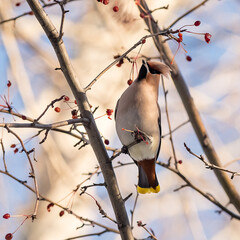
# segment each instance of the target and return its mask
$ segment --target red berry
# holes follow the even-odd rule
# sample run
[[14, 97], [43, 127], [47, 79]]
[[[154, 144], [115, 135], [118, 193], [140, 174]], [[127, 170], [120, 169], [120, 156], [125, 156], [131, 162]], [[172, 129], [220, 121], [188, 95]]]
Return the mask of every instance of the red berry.
[[179, 32], [178, 35], [181, 39], [182, 37], [183, 36], [181, 32]]
[[65, 213], [63, 209], [62, 211], [59, 212], [59, 216], [62, 217], [64, 214]]
[[188, 61], [192, 61], [192, 58], [190, 56], [186, 56], [186, 60]]
[[114, 6], [113, 9], [114, 12], [118, 12], [119, 11], [119, 7], [118, 6]]
[[181, 164], [182, 164], [182, 160], [179, 160], [178, 163]]
[[50, 212], [51, 211], [51, 207], [55, 206], [54, 205], [53, 203], [49, 203], [47, 206], [47, 211]]
[[8, 233], [5, 237], [6, 240], [11, 240], [13, 237], [14, 236], [10, 233]]
[[55, 107], [55, 109], [54, 110], [59, 113], [61, 110], [59, 107]]
[[72, 116], [76, 116], [77, 114], [77, 109], [76, 111], [75, 109], [71, 111]]
[[142, 223], [142, 221], [137, 221], [137, 224], [140, 228], [143, 224]]
[[103, 0], [103, 4], [106, 5], [110, 4], [109, 3], [109, 0]]
[[146, 39], [143, 39], [142, 42], [143, 45], [146, 41]]
[[194, 25], [197, 26], [198, 26], [202, 23], [199, 21], [195, 21]]
[[208, 44], [209, 43], [212, 36], [210, 33], [205, 33], [205, 40]]
[[26, 120], [28, 118], [24, 115], [23, 115], [20, 117], [24, 120]]
[[12, 85], [10, 81], [8, 79], [7, 87], [10, 87]]
[[145, 14], [144, 13], [140, 13], [140, 17], [143, 18], [145, 18]]
[[14, 150], [14, 154], [15, 154], [19, 151], [18, 148], [15, 148]]
[[10, 144], [12, 145], [9, 147], [14, 148], [16, 147], [16, 144]]
[[107, 109], [106, 112], [107, 115], [110, 116], [112, 115], [113, 111], [113, 109]]
[[64, 101], [69, 101], [71, 99], [67, 96], [65, 96], [64, 99]]
[[132, 78], [131, 80], [130, 78], [127, 82], [128, 85], [130, 86], [133, 82]]
[[17, 5], [17, 7], [21, 5], [20, 1], [19, 3], [18, 1], [15, 5], [16, 7]]
[[77, 105], [77, 101], [75, 99], [74, 103]]
[[4, 220], [5, 219], [9, 219], [10, 218], [10, 214], [8, 213], [7, 213], [3, 215]]
[[27, 13], [30, 15], [34, 15], [33, 11], [31, 11]]
[[109, 140], [107, 139], [105, 139], [104, 143], [107, 145], [109, 145]]

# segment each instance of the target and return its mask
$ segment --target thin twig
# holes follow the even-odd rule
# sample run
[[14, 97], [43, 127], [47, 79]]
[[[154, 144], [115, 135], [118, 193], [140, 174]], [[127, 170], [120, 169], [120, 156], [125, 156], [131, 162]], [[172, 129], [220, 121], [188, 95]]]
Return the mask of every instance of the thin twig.
[[2, 147], [3, 158], [3, 162], [5, 171], [8, 172], [7, 167], [5, 156], [5, 150], [2, 139], [0, 139], [1, 149]]
[[146, 224], [144, 224], [140, 221], [137, 221], [138, 226], [143, 228], [151, 237], [152, 239], [157, 240], [156, 236], [152, 233], [146, 228]]
[[[51, 203], [52, 203], [56, 206], [57, 206], [62, 209], [68, 212], [68, 214], [70, 214], [74, 216], [81, 221], [87, 222], [94, 226], [95, 225], [103, 228], [111, 232], [119, 234], [119, 231], [115, 229], [109, 227], [101, 223], [99, 223], [93, 220], [86, 218], [80, 216], [71, 210], [67, 209], [63, 206], [58, 203], [51, 200], [46, 197], [42, 196], [44, 195], [39, 194], [40, 199], [41, 201], [45, 201]], [[21, 184], [30, 190], [31, 192], [36, 193], [35, 189], [29, 186], [26, 181], [23, 181], [17, 178], [13, 175], [8, 172], [7, 172], [0, 170], [0, 173], [4, 174]]]
[[39, 203], [39, 193], [37, 181], [35, 174], [34, 167], [32, 161], [30, 157], [30, 152], [26, 150], [25, 146], [22, 140], [16, 133], [6, 126], [5, 127], [8, 132], [15, 136], [17, 138], [21, 145], [22, 149], [25, 153], [29, 162], [30, 168], [31, 168], [30, 177], [32, 177], [34, 181], [36, 197], [36, 199], [34, 211], [32, 215], [32, 219], [33, 221], [36, 217], [37, 212]]
[[48, 104], [46, 108], [41, 115], [34, 121], [37, 122], [42, 118], [49, 108], [50, 107], [54, 108], [52, 107], [54, 107], [54, 103], [61, 101], [65, 96], [66, 95], [62, 95], [61, 97], [56, 99], [52, 101], [51, 102], [49, 105]]
[[[218, 156], [208, 135], [207, 131], [205, 127], [198, 111], [194, 103], [193, 99], [178, 67], [175, 62], [171, 65], [172, 58], [173, 56], [169, 47], [167, 44], [161, 44], [162, 40], [163, 40], [162, 36], [158, 36], [158, 38], [154, 38], [154, 42], [158, 50], [162, 60], [168, 65], [172, 68], [171, 75], [175, 86], [177, 90], [185, 108], [194, 130], [203, 149], [210, 163], [221, 166], [221, 162]], [[219, 182], [226, 193], [228, 195], [229, 199], [238, 211], [240, 214], [240, 196], [238, 192], [225, 172], [215, 170], [214, 172], [217, 177]], [[160, 29], [156, 21], [148, 21], [144, 19], [147, 25], [149, 30], [152, 30], [151, 33], [156, 33], [160, 31]], [[140, 0], [146, 11], [150, 11], [145, 0]], [[154, 19], [150, 13], [151, 19]], [[140, 12], [143, 11], [139, 8]]]
[[61, 9], [62, 14], [61, 18], [61, 22], [60, 26], [59, 35], [58, 41], [62, 40], [63, 34], [64, 34], [63, 32], [63, 28], [65, 17], [65, 15], [68, 11], [69, 13], [69, 10], [65, 10], [64, 7], [64, 3], [65, 5], [64, 1], [60, 1], [54, 0], [54, 2], [58, 3]]
[[134, 208], [130, 211], [131, 215], [131, 227], [133, 230], [133, 225], [134, 213], [136, 208], [139, 195], [139, 193], [137, 192], [133, 207]]
[[[67, 120], [51, 124], [46, 124], [46, 125], [39, 122], [37, 124], [34, 119], [26, 116], [13, 111], [12, 111], [9, 113], [9, 111], [4, 109], [0, 109], [0, 112], [6, 113], [6, 114], [10, 114], [14, 116], [16, 116], [22, 119], [23, 117], [24, 116], [24, 120], [26, 120], [32, 122], [31, 126], [27, 125], [19, 125], [19, 127], [24, 127], [24, 128], [29, 126], [31, 128], [38, 128], [39, 125], [39, 128], [46, 129], [50, 128], [53, 131], [55, 131], [67, 134], [72, 136], [76, 138], [81, 140], [82, 138], [82, 137], [71, 132], [63, 129], [59, 129], [58, 127], [64, 126], [76, 123], [82, 123], [88, 125], [89, 123], [89, 119], [85, 118], [80, 118]], [[9, 128], [14, 127], [18, 125], [20, 123], [9, 123]], [[1, 123], [0, 124], [1, 127], [5, 127], [5, 125]], [[87, 141], [89, 142], [88, 139]], [[35, 136], [37, 136], [36, 134]], [[86, 140], [85, 138], [84, 140]]]
[[85, 118], [78, 118], [76, 119], [71, 119], [58, 122], [50, 124], [44, 124], [35, 122], [31, 123], [0, 123], [0, 127], [4, 127], [7, 126], [10, 128], [35, 128], [48, 130], [52, 130], [55, 128], [61, 127], [65, 126], [79, 123], [88, 124], [89, 122], [89, 120]]
[[183, 18], [197, 9], [203, 5], [208, 1], [210, 0], [204, 0], [204, 1], [194, 7], [182, 15], [178, 18], [171, 24], [168, 26], [168, 29], [172, 28], [175, 24]]
[[174, 159], [175, 163], [175, 167], [177, 171], [178, 169], [178, 163], [177, 159], [174, 145], [173, 140], [171, 126], [170, 119], [168, 111], [167, 95], [168, 92], [166, 91], [164, 82], [163, 75], [161, 78], [162, 81], [162, 85], [164, 93], [165, 105], [165, 110], [167, 118], [168, 125], [169, 129], [169, 136], [170, 134], [169, 138], [171, 143], [173, 154]]
[[70, 240], [82, 238], [86, 237], [95, 236], [100, 236], [105, 233], [110, 231], [106, 230], [108, 229], [104, 230], [100, 232], [88, 234], [81, 235], [73, 237], [71, 237], [64, 240]]
[[207, 162], [202, 155], [199, 155], [199, 156], [193, 152], [191, 150], [186, 144], [185, 142], [184, 145], [186, 149], [190, 154], [194, 156], [200, 160], [205, 164], [206, 168], [210, 169], [211, 170], [216, 169], [218, 170], [227, 172], [232, 174], [231, 179], [233, 179], [235, 175], [236, 176], [240, 176], [240, 172], [233, 171], [223, 168]]
[[150, 38], [161, 35], [166, 36], [167, 36], [172, 33], [172, 34], [177, 33], [179, 32], [177, 31], [170, 30], [166, 29], [168, 30], [159, 31], [158, 33], [146, 35], [143, 37], [137, 42], [129, 49], [110, 64], [101, 72], [84, 88], [85, 92], [91, 89], [91, 88], [104, 73], [108, 71], [108, 70], [122, 59], [126, 57], [128, 53], [129, 53], [141, 44], [142, 44], [142, 41], [148, 39], [146, 38]]
[[164, 167], [178, 175], [186, 184], [186, 185], [190, 187], [199, 193], [204, 197], [217, 206], [223, 211], [228, 214], [233, 218], [240, 220], [240, 215], [238, 215], [228, 209], [219, 202], [213, 196], [209, 194], [204, 192], [197, 187], [193, 184], [181, 173], [174, 168], [169, 166], [169, 165], [159, 161], [157, 161], [157, 164], [163, 167]]
[[97, 206], [100, 213], [103, 217], [108, 219], [114, 223], [117, 224], [117, 221], [107, 215], [107, 214], [103, 209], [100, 204], [96, 199], [95, 197], [94, 197], [90, 194], [85, 191], [81, 193], [82, 195], [82, 193], [86, 194], [92, 198], [95, 202]]
[[[178, 126], [176, 128], [172, 129], [171, 133], [175, 133], [174, 132], [188, 123], [190, 123], [190, 121], [188, 120], [184, 122]], [[162, 139], [163, 138], [167, 136], [171, 134], [169, 133], [165, 133], [167, 134], [162, 135]]]

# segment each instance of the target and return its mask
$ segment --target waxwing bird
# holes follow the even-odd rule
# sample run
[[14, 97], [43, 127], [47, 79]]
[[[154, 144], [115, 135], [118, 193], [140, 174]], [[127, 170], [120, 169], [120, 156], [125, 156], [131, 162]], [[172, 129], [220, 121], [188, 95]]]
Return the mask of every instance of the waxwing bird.
[[157, 178], [155, 170], [156, 159], [157, 159], [160, 149], [161, 141], [161, 115], [158, 103], [158, 91], [161, 74], [167, 77], [170, 72], [170, 70], [168, 66], [160, 62], [151, 61], [145, 62], [144, 59], [137, 79], [127, 88], [118, 101], [115, 112], [116, 127], [117, 133], [123, 146], [133, 145], [128, 148], [128, 152], [138, 167], [139, 173], [139, 177], [137, 189], [138, 192], [143, 194], [152, 192], [156, 193], [160, 191], [160, 187]]

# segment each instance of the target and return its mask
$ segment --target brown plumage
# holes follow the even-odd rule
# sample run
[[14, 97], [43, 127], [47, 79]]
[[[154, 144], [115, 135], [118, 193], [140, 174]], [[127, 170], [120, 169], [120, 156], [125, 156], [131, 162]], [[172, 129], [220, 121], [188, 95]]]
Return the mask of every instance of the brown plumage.
[[161, 141], [161, 123], [160, 125], [161, 118], [160, 109], [158, 103], [158, 90], [161, 73], [166, 77], [170, 71], [169, 67], [162, 63], [150, 61], [148, 62], [143, 61], [142, 67], [139, 72], [138, 78], [134, 81], [132, 85], [127, 88], [118, 101], [115, 113], [116, 125], [116, 130], [122, 144], [126, 146], [138, 139], [142, 140], [140, 143], [136, 144], [128, 149], [130, 155], [139, 168], [139, 173], [138, 192], [142, 193], [153, 192], [159, 192], [160, 188], [158, 182], [155, 171], [155, 163], [159, 153]]

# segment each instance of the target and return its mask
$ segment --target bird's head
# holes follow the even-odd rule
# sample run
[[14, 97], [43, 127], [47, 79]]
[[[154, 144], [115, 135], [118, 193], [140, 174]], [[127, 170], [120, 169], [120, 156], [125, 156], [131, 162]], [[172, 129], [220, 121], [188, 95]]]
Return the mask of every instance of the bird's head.
[[140, 81], [143, 79], [150, 79], [150, 78], [154, 80], [159, 80], [161, 74], [165, 76], [166, 78], [170, 74], [170, 70], [171, 71], [169, 67], [163, 63], [155, 61], [148, 61], [142, 60], [142, 64], [141, 68], [139, 72], [138, 79], [136, 80]]

